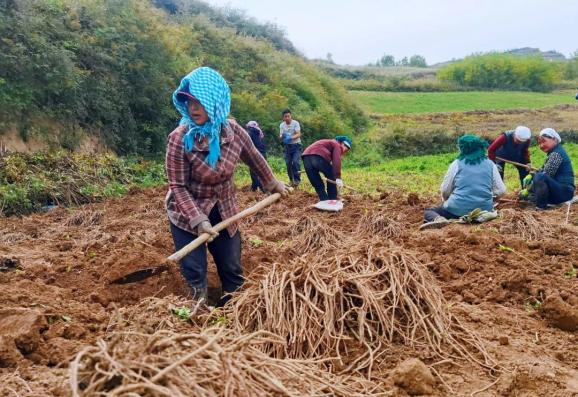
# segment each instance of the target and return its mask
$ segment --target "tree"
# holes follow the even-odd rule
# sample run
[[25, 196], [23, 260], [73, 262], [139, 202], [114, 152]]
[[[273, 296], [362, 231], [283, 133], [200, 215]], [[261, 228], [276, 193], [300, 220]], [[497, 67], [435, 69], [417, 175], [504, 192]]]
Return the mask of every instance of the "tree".
[[330, 52], [328, 52], [326, 56], [327, 62], [328, 62], [332, 64], [334, 64], [335, 63], [332, 57], [332, 53]]
[[409, 64], [408, 58], [407, 57], [403, 57], [400, 61], [396, 63], [396, 65], [401, 66], [408, 66]]
[[415, 67], [427, 67], [427, 65], [426, 61], [424, 57], [420, 55], [414, 55], [410, 57], [409, 61], [409, 65]]
[[385, 67], [394, 66], [395, 64], [395, 60], [394, 56], [388, 54], [384, 54], [380, 60], [378, 62], [379, 65]]

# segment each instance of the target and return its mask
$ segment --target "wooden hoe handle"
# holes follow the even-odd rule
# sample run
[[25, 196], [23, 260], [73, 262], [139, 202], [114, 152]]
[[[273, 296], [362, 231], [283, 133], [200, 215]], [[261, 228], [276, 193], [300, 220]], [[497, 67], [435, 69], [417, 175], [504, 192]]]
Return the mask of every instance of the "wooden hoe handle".
[[[217, 224], [212, 227], [213, 231], [219, 232], [227, 228], [230, 224], [243, 218], [254, 214], [277, 201], [281, 197], [281, 193], [275, 193], [270, 195], [256, 204]], [[167, 258], [170, 261], [178, 261], [195, 249], [205, 243], [212, 236], [208, 233], [203, 233], [194, 240]]]

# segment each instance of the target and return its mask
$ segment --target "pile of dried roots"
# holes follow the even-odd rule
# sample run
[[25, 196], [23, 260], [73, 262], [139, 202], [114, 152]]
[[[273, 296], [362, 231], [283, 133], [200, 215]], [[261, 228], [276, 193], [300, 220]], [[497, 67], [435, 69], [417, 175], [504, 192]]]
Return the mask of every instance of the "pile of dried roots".
[[261, 344], [280, 345], [284, 343], [281, 337], [262, 331], [239, 336], [222, 327], [211, 327], [199, 332], [177, 333], [167, 330], [159, 331], [153, 334], [130, 333], [128, 338], [117, 335], [107, 341], [99, 340], [95, 346], [88, 347], [80, 352], [70, 366], [70, 381], [73, 396], [118, 396], [122, 395], [157, 396], [181, 396], [186, 395], [201, 396], [292, 396], [297, 395], [320, 396], [384, 396], [389, 395], [381, 386], [359, 377], [335, 375], [323, 370], [314, 361], [282, 360], [269, 357], [258, 348]]
[[343, 250], [333, 255], [305, 255], [285, 264], [275, 264], [272, 269], [263, 269], [254, 279], [247, 281], [242, 291], [236, 295], [226, 308], [230, 326], [240, 333], [262, 330], [274, 333], [284, 338], [288, 344], [265, 344], [265, 352], [276, 358], [325, 358], [333, 371], [363, 371], [370, 375], [373, 363], [392, 346], [409, 346], [423, 353], [444, 359], [464, 359], [490, 367], [494, 365], [479, 339], [452, 315], [433, 277], [415, 256], [395, 247], [388, 246], [376, 240], [361, 242], [347, 250]]
[[129, 336], [131, 332], [151, 334], [161, 330], [169, 330], [177, 332], [190, 332], [191, 330], [200, 328], [200, 324], [196, 322], [209, 312], [206, 307], [202, 302], [198, 302], [177, 297], [172, 294], [162, 298], [156, 297], [148, 297], [142, 300], [137, 305], [128, 306], [117, 309], [111, 316], [106, 331], [109, 334], [116, 333]]
[[301, 254], [312, 252], [323, 252], [333, 250], [339, 246], [343, 238], [340, 232], [337, 231], [326, 224], [319, 221], [312, 217], [304, 216], [291, 228], [291, 247], [297, 252]]
[[399, 222], [391, 218], [391, 216], [384, 212], [378, 213], [374, 213], [368, 212], [359, 219], [357, 230], [358, 233], [366, 233], [373, 236], [376, 235], [388, 239], [394, 239], [401, 236], [403, 229], [403, 225]]
[[550, 237], [552, 233], [552, 225], [545, 224], [539, 221], [531, 212], [512, 209], [504, 209], [501, 211], [502, 217], [502, 223], [500, 227], [500, 232], [506, 234], [514, 234], [528, 240], [538, 240], [546, 237]]

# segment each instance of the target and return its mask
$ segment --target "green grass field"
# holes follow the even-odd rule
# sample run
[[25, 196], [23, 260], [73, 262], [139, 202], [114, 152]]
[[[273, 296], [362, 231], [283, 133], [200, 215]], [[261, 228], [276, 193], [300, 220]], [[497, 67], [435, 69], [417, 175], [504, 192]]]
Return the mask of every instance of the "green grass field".
[[[392, 160], [386, 159], [382, 162], [369, 167], [362, 167], [348, 166], [345, 160], [342, 176], [344, 183], [363, 193], [372, 194], [377, 192], [394, 190], [406, 192], [414, 192], [423, 196], [434, 197], [439, 197], [439, 188], [450, 163], [457, 157], [457, 152], [437, 155], [413, 156]], [[509, 193], [520, 188], [516, 168], [507, 165], [505, 178]], [[275, 173], [280, 180], [287, 181], [283, 159], [273, 157], [268, 159]], [[250, 184], [248, 168], [244, 164], [237, 169], [236, 181], [239, 186]], [[531, 149], [532, 164], [537, 168], [541, 167], [545, 159], [545, 155], [535, 144]], [[578, 144], [564, 144], [564, 146], [572, 160], [578, 158]], [[305, 175], [302, 175], [302, 189], [314, 192]]]
[[375, 113], [419, 113], [442, 112], [458, 112], [476, 110], [491, 110], [525, 108], [534, 109], [561, 104], [576, 104], [575, 92], [561, 91], [550, 93], [500, 91], [441, 92], [421, 93], [395, 92], [383, 92], [349, 91], [368, 112]]

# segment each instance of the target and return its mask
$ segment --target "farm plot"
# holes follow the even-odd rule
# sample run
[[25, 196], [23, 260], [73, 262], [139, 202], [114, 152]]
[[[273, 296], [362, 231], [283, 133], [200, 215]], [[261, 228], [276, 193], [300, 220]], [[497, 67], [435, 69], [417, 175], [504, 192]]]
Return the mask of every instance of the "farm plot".
[[[346, 206], [341, 214], [320, 213], [307, 206], [315, 197], [301, 191], [242, 222], [243, 260], [247, 283], [224, 310], [211, 311], [188, 300], [188, 290], [175, 266], [138, 283], [119, 285], [109, 283], [122, 274], [163, 263], [173, 248], [162, 203], [163, 188], [131, 192], [126, 198], [18, 218], [0, 219], [0, 395], [238, 395], [379, 395], [383, 396], [428, 395], [545, 395], [570, 396], [578, 392], [578, 306], [576, 269], [578, 265], [578, 216], [575, 209], [566, 225], [564, 209], [534, 212], [512, 206], [502, 209], [502, 219], [478, 226], [453, 224], [442, 230], [418, 232], [423, 208], [435, 203], [435, 199], [393, 192], [345, 196]], [[263, 197], [244, 190], [239, 193], [240, 207], [247, 207]], [[219, 289], [215, 268], [209, 274], [210, 295], [216, 297]]]

